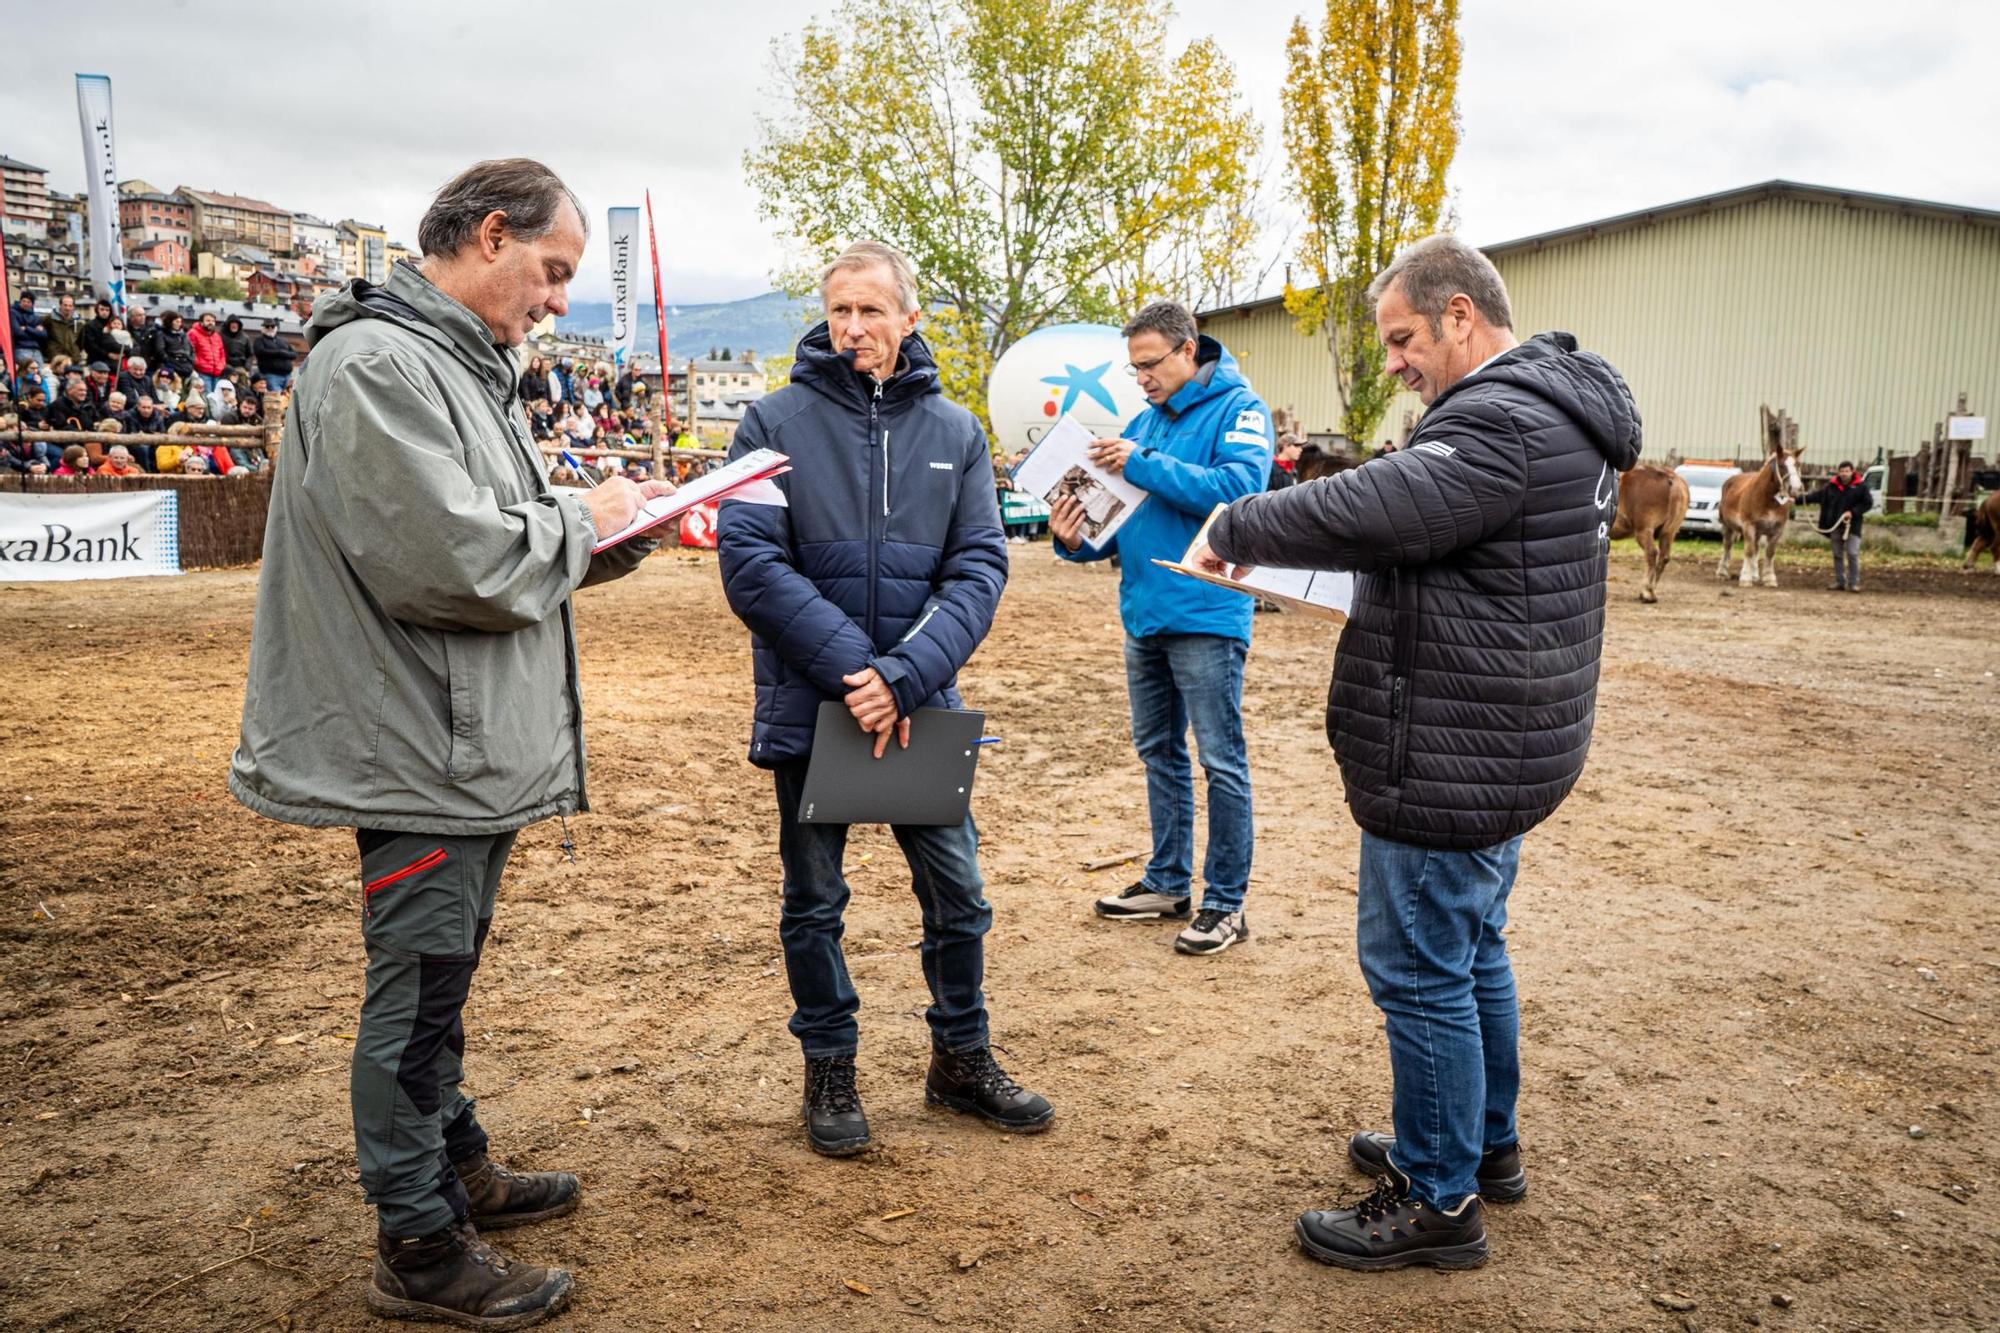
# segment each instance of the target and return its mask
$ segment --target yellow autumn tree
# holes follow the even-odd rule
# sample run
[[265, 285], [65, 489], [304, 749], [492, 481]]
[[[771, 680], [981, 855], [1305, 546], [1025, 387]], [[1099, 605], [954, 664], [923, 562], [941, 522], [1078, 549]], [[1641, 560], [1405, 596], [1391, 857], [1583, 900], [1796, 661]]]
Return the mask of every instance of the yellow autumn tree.
[[811, 267], [856, 238], [884, 240], [911, 255], [922, 285], [927, 330], [947, 393], [982, 415], [990, 367], [1013, 342], [1048, 324], [1074, 320], [1120, 322], [1145, 301], [1165, 296], [1196, 303], [1245, 282], [1256, 240], [1250, 214], [1260, 131], [1238, 91], [1232, 67], [1210, 40], [1170, 49], [1166, 0], [844, 0], [830, 17], [773, 49], [775, 113], [760, 120], [759, 142], [743, 158], [748, 180], [802, 261], [786, 285], [807, 291]]
[[1284, 301], [1302, 333], [1325, 337], [1343, 407], [1342, 432], [1355, 442], [1369, 439], [1393, 397], [1395, 386], [1383, 373], [1384, 354], [1373, 328], [1365, 287], [1405, 244], [1435, 232], [1446, 197], [1446, 178], [1458, 143], [1457, 83], [1460, 59], [1457, 0], [1327, 0], [1318, 34], [1296, 19], [1287, 43], [1288, 77], [1283, 96], [1283, 136], [1302, 224], [1296, 258], [1309, 282], [1285, 287]]

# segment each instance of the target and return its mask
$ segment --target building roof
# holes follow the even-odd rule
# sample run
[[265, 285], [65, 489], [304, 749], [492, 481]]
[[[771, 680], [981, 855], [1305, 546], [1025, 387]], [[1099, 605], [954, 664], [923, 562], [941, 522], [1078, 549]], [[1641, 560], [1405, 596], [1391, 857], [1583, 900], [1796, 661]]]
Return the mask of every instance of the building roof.
[[20, 172], [46, 174], [47, 169], [20, 161], [0, 154], [0, 169]]
[[289, 221], [290, 215], [289, 211], [258, 199], [212, 191], [202, 191], [183, 186], [174, 192], [206, 205], [282, 216]]
[[1539, 249], [1562, 241], [1594, 238], [1678, 218], [1700, 215], [1753, 202], [1786, 199], [1833, 204], [1853, 208], [1935, 218], [1986, 227], [2000, 227], [2000, 211], [1859, 191], [1844, 190], [1777, 179], [1710, 194], [1525, 237], [1481, 246], [1489, 256], [1520, 250]]
[[[1523, 237], [1479, 246], [1490, 257], [1540, 249], [1571, 240], [1594, 239], [1675, 219], [1696, 216], [1766, 200], [1800, 200], [1904, 215], [1942, 219], [1987, 228], [2000, 228], [2000, 211], [1774, 179]], [[1282, 303], [1281, 295], [1198, 312], [1199, 319], [1265, 308]]]
[[141, 243], [127, 250], [127, 257], [140, 256], [157, 247], [173, 245], [186, 249], [185, 244], [177, 239], [169, 237], [162, 237]]
[[187, 206], [188, 201], [169, 193], [153, 191], [140, 191], [126, 190], [121, 187], [119, 195], [120, 201], [138, 201], [164, 203], [183, 207]]
[[293, 221], [297, 224], [316, 227], [332, 228], [333, 224], [324, 219], [309, 213], [296, 211], [291, 214]]

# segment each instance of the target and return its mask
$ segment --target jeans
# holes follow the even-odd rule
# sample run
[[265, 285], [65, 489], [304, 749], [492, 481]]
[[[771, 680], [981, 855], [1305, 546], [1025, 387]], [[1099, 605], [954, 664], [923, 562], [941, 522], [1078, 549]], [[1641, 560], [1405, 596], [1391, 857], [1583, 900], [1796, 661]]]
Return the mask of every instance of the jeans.
[[1835, 583], [1843, 587], [1858, 588], [1860, 584], [1860, 577], [1858, 561], [1861, 547], [1861, 537], [1857, 531], [1844, 536], [1836, 534], [1832, 539]]
[[283, 391], [287, 388], [292, 377], [292, 371], [281, 374], [267, 372], [262, 377], [266, 392], [274, 393]]
[[[779, 843], [784, 878], [780, 933], [795, 1010], [788, 1026], [808, 1058], [853, 1054], [857, 1048], [859, 1001], [846, 968], [842, 946], [844, 911], [851, 893], [841, 869], [849, 826], [800, 823], [798, 816], [808, 763], [797, 759], [774, 769], [780, 818]], [[925, 1011], [935, 1049], [956, 1053], [983, 1048], [989, 1041], [983, 993], [983, 939], [993, 920], [977, 863], [978, 831], [970, 815], [958, 826], [891, 826], [909, 865], [924, 927], [919, 960], [934, 1003]]]
[[1207, 783], [1208, 826], [1203, 907], [1232, 913], [1243, 906], [1252, 859], [1254, 835], [1251, 789], [1241, 710], [1243, 675], [1248, 645], [1240, 640], [1218, 635], [1178, 634], [1126, 638], [1125, 655], [1133, 740], [1145, 768], [1153, 848], [1143, 879], [1148, 890], [1176, 898], [1190, 894], [1194, 844], [1194, 789], [1185, 736], [1191, 724]]
[[1357, 944], [1361, 965], [1374, 1001], [1385, 1015], [1393, 1078], [1394, 1164], [1412, 1179], [1414, 1197], [1434, 1209], [1449, 1210], [1477, 1190], [1475, 1175], [1482, 1154], [1516, 1142], [1515, 1109], [1519, 1088], [1519, 1012], [1514, 980], [1501, 931], [1518, 866], [1521, 837], [1478, 851], [1436, 850], [1397, 842], [1362, 832], [1358, 888]]
[[469, 1200], [452, 1164], [486, 1150], [487, 1139], [462, 1088], [464, 1040], [462, 1012], [490, 927], [499, 882], [517, 834], [455, 837], [361, 829], [356, 831], [363, 869], [362, 930], [366, 952], [365, 990], [355, 1041], [350, 1090], [360, 1180], [369, 1203], [377, 1208], [380, 1230], [398, 1238], [430, 1234], [469, 1214]]
[[216, 386], [222, 381], [223, 377], [200, 372], [196, 372], [206, 392], [212, 393], [216, 390]]

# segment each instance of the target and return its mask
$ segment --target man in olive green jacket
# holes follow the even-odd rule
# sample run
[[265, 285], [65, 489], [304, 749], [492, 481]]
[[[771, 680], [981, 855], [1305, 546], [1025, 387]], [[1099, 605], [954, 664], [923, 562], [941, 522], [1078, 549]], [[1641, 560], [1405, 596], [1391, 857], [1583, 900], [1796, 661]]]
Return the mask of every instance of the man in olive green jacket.
[[382, 1315], [514, 1328], [556, 1312], [568, 1299], [568, 1273], [501, 1260], [477, 1232], [566, 1213], [577, 1205], [579, 1182], [569, 1173], [515, 1173], [486, 1158], [486, 1137], [461, 1090], [462, 1010], [488, 929], [504, 864], [520, 827], [586, 809], [581, 697], [570, 597], [574, 589], [630, 572], [654, 544], [635, 540], [592, 557], [593, 542], [629, 524], [645, 498], [673, 488], [613, 479], [578, 497], [552, 494], [527, 428], [512, 350], [548, 312], [560, 313], [587, 234], [575, 197], [541, 164], [517, 159], [477, 164], [442, 190], [421, 224], [422, 265], [398, 264], [382, 286], [358, 282], [318, 302], [307, 330], [312, 353], [293, 389], [273, 483], [241, 732], [229, 790], [252, 811], [294, 824], [355, 827], [362, 866], [362, 931], [369, 964], [350, 1081], [361, 1182], [379, 1217], [378, 1259], [368, 1302]]

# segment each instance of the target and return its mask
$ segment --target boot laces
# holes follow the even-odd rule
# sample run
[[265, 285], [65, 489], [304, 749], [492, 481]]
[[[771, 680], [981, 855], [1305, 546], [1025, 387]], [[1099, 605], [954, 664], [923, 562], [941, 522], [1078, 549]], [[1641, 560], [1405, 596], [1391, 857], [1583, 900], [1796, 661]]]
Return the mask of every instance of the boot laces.
[[468, 1258], [473, 1262], [490, 1268], [497, 1274], [505, 1274], [508, 1270], [510, 1261], [487, 1243], [468, 1221], [456, 1229], [457, 1236]]
[[1004, 1097], [1021, 1092], [1022, 1088], [995, 1060], [989, 1047], [960, 1055], [963, 1080], [973, 1083], [983, 1096]]
[[807, 1095], [814, 1106], [837, 1113], [849, 1113], [860, 1109], [855, 1066], [851, 1060], [829, 1059], [810, 1063]]
[[1391, 1213], [1404, 1207], [1408, 1200], [1404, 1190], [1391, 1180], [1382, 1179], [1373, 1191], [1355, 1204], [1353, 1210], [1357, 1221], [1365, 1221], [1371, 1224], [1380, 1223]]
[[1203, 908], [1198, 911], [1191, 925], [1191, 930], [1197, 933], [1206, 933], [1215, 929], [1230, 913], [1219, 909]]

